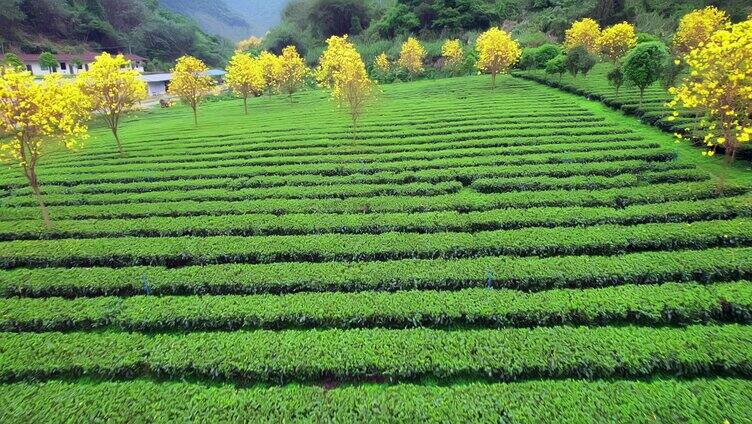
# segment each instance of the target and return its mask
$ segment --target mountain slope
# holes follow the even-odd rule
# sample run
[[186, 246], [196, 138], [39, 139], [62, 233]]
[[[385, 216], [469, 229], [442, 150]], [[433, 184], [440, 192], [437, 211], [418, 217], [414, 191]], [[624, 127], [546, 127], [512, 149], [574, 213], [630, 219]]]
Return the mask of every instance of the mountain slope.
[[159, 0], [162, 5], [175, 12], [188, 16], [197, 21], [203, 30], [209, 33], [216, 34], [235, 41], [254, 35], [261, 36], [273, 26], [280, 22], [282, 10], [289, 0]]
[[[178, 57], [185, 54], [196, 56], [214, 66], [222, 66], [232, 51], [232, 47], [228, 41], [202, 31], [190, 17], [179, 15], [163, 7], [155, 0], [0, 0], [0, 40], [7, 50], [34, 53], [49, 51], [60, 53], [86, 50], [119, 52], [130, 51], [146, 57], [153, 69], [165, 69]], [[227, 11], [228, 19], [233, 15]]]

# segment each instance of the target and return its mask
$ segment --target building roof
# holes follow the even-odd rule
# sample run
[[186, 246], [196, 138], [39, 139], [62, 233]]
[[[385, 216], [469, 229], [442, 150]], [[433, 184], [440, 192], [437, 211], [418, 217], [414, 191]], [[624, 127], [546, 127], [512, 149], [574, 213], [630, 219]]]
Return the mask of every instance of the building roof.
[[145, 74], [141, 75], [141, 79], [147, 82], [161, 82], [168, 81], [172, 79], [172, 75], [169, 73], [158, 73], [154, 74]]
[[[153, 74], [141, 74], [141, 79], [147, 82], [162, 82], [169, 81], [173, 78], [171, 73], [155, 73]], [[219, 69], [212, 69], [207, 71], [206, 75], [213, 77], [222, 76], [226, 74], [226, 71]]]
[[[52, 54], [59, 62], [73, 62], [76, 60], [89, 63], [94, 61], [94, 59], [101, 53], [89, 52], [84, 52], [76, 54], [62, 53]], [[24, 62], [36, 62], [39, 60], [40, 54], [19, 53], [14, 53]], [[133, 54], [122, 54], [125, 58], [131, 61], [146, 61], [143, 57]], [[0, 55], [0, 60], [4, 60], [6, 55]]]

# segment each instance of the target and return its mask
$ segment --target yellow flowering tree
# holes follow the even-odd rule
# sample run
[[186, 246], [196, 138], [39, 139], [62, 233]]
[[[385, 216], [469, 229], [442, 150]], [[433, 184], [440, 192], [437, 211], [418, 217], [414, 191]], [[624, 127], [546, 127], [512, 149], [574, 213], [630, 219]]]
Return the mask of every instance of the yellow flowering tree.
[[327, 40], [327, 48], [319, 59], [319, 66], [316, 72], [317, 79], [320, 84], [331, 89], [332, 98], [340, 105], [347, 105], [352, 123], [353, 140], [355, 138], [358, 121], [368, 103], [372, 100], [374, 95], [375, 85], [369, 78], [361, 56], [347, 39], [347, 34], [341, 37], [333, 36]]
[[125, 112], [131, 109], [140, 101], [146, 98], [148, 93], [146, 83], [140, 79], [138, 71], [129, 68], [130, 62], [121, 55], [112, 56], [108, 53], [103, 53], [97, 57], [88, 70], [78, 75], [77, 79], [80, 89], [90, 100], [93, 110], [99, 112], [112, 132], [117, 144], [118, 152], [122, 154], [123, 150], [118, 131], [120, 119]]
[[419, 41], [413, 37], [409, 37], [402, 45], [399, 57], [397, 61], [398, 66], [404, 69], [413, 77], [423, 72], [423, 62], [426, 55], [426, 51]]
[[451, 73], [457, 73], [461, 68], [464, 61], [464, 52], [460, 40], [456, 39], [445, 41], [441, 49], [444, 62], [443, 67]]
[[567, 50], [571, 50], [578, 46], [584, 46], [590, 53], [597, 54], [598, 52], [598, 43], [601, 33], [600, 25], [594, 20], [590, 18], [585, 18], [573, 23], [570, 28], [565, 31], [565, 36], [564, 45]]
[[183, 56], [178, 59], [175, 67], [172, 72], [172, 79], [169, 86], [169, 90], [170, 94], [176, 95], [184, 102], [190, 106], [193, 112], [194, 124], [197, 125], [197, 108], [201, 101], [206, 97], [210, 95], [215, 84], [214, 80], [208, 75], [208, 69], [204, 62], [192, 56]]
[[303, 84], [305, 76], [309, 71], [303, 59], [298, 53], [296, 47], [291, 45], [284, 48], [280, 57], [281, 65], [279, 75], [279, 87], [280, 91], [287, 93], [291, 103], [292, 101], [292, 94], [298, 91]]
[[631, 49], [635, 47], [637, 43], [636, 31], [633, 25], [626, 22], [621, 22], [604, 29], [598, 39], [598, 49], [600, 54], [612, 61], [614, 64]]
[[373, 67], [376, 74], [378, 78], [382, 80], [386, 78], [390, 71], [391, 65], [386, 53], [383, 52], [377, 56], [374, 61]]
[[520, 58], [522, 52], [517, 42], [507, 32], [496, 27], [493, 27], [478, 36], [476, 43], [476, 49], [478, 57], [476, 64], [477, 69], [482, 72], [491, 74], [492, 78], [492, 88], [495, 88], [496, 82], [496, 76], [501, 73], [506, 73]]
[[257, 96], [263, 93], [265, 85], [262, 69], [260, 61], [249, 54], [241, 51], [236, 51], [228, 63], [227, 72], [225, 76], [226, 83], [235, 94], [243, 99], [244, 109], [245, 114], [248, 114], [247, 99], [252, 96]]
[[[701, 47], [691, 50], [685, 59], [691, 70], [678, 87], [669, 89], [674, 98], [668, 104], [673, 108], [684, 107], [698, 112], [704, 115], [699, 124], [705, 132], [704, 142], [708, 148], [703, 154], [712, 156], [719, 147], [724, 148], [726, 163], [732, 163], [740, 145], [749, 143], [752, 136], [752, 18], [716, 32]], [[676, 110], [670, 120], [679, 114]]]
[[274, 92], [278, 90], [282, 64], [281, 59], [277, 56], [267, 51], [263, 51], [258, 58], [262, 68], [262, 72], [264, 79], [264, 85], [268, 95], [271, 96]]
[[709, 40], [713, 33], [725, 27], [729, 21], [728, 17], [725, 12], [712, 6], [709, 6], [703, 9], [693, 11], [685, 15], [681, 18], [675, 35], [672, 42], [672, 48], [674, 52], [682, 56], [686, 55], [694, 49], [701, 46]]
[[89, 118], [91, 105], [88, 97], [83, 94], [77, 84], [64, 82], [59, 74], [46, 75], [40, 83], [35, 82], [31, 73], [10, 68], [0, 73], [0, 132], [5, 133], [7, 137], [0, 137], [0, 159], [20, 166], [39, 204], [44, 222], [47, 227], [51, 226], [50, 216], [42, 195], [36, 169], [39, 160], [53, 145], [60, 145], [68, 149], [79, 147], [87, 136], [86, 120]]
[[255, 36], [250, 36], [249, 38], [239, 41], [236, 45], [236, 51], [242, 51], [246, 52], [255, 50], [260, 49], [262, 43], [261, 39]]

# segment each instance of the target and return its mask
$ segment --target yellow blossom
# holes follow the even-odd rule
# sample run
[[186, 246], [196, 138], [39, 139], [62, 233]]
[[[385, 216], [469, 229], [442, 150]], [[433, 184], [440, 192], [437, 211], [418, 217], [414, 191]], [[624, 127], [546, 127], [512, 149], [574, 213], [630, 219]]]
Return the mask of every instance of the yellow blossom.
[[265, 82], [260, 60], [247, 53], [238, 50], [229, 61], [225, 78], [227, 84], [235, 94], [243, 98], [245, 115], [248, 113], [247, 100], [250, 96], [257, 96], [264, 92]]
[[0, 160], [20, 165], [37, 199], [46, 225], [51, 226], [48, 211], [42, 196], [36, 172], [38, 161], [52, 145], [58, 144], [67, 149], [79, 148], [88, 135], [86, 121], [90, 117], [91, 99], [82, 93], [78, 84], [65, 82], [59, 73], [47, 74], [40, 83], [35, 82], [30, 72], [9, 68], [0, 73], [0, 133], [5, 133], [9, 136], [0, 138]]
[[570, 28], [565, 31], [565, 38], [564, 45], [567, 50], [570, 50], [580, 45], [585, 47], [590, 53], [598, 53], [598, 43], [601, 33], [600, 25], [594, 20], [590, 18], [585, 18], [573, 23]]
[[197, 110], [198, 106], [203, 99], [211, 94], [212, 89], [215, 84], [214, 80], [208, 75], [208, 68], [203, 61], [191, 56], [184, 56], [179, 58], [172, 72], [173, 76], [169, 86], [169, 92], [177, 96], [184, 102], [190, 106], [193, 112], [194, 122], [197, 126]]
[[633, 25], [627, 22], [623, 22], [611, 26], [604, 29], [597, 40], [597, 47], [601, 54], [615, 63], [620, 58], [628, 51], [632, 48], [636, 46], [637, 42], [636, 31]]
[[464, 54], [460, 40], [456, 39], [448, 40], [442, 45], [442, 55], [444, 62], [444, 68], [451, 73], [456, 73], [461, 69], [464, 59]]
[[401, 48], [400, 55], [397, 61], [397, 65], [406, 70], [412, 77], [423, 72], [423, 62], [426, 54], [425, 50], [419, 41], [413, 37], [409, 37], [403, 44]]
[[476, 49], [478, 57], [476, 65], [479, 71], [491, 74], [492, 78], [492, 87], [495, 87], [496, 76], [501, 73], [506, 73], [519, 59], [522, 52], [517, 42], [507, 32], [496, 27], [493, 27], [478, 36], [476, 43]]

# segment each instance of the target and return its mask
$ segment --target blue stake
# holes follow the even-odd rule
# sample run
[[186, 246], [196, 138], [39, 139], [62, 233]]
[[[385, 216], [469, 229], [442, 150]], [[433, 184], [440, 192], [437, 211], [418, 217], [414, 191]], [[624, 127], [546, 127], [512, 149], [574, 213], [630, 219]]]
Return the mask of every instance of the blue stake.
[[492, 289], [493, 289], [492, 281], [493, 275], [491, 271], [489, 269], [487, 277], [487, 288]]
[[141, 279], [143, 284], [144, 290], [147, 296], [151, 295], [151, 291], [148, 280], [147, 276], [144, 274], [142, 274]]

